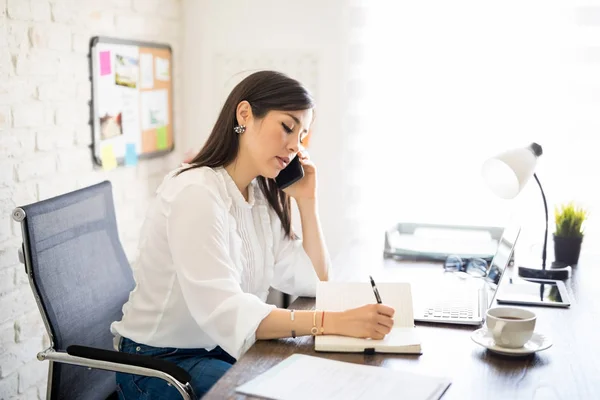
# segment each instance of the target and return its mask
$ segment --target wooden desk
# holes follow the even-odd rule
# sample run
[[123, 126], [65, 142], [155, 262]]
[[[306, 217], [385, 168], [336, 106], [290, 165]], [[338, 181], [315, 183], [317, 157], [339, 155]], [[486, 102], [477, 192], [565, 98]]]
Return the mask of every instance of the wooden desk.
[[[600, 333], [600, 302], [598, 296], [600, 285], [600, 257], [582, 255], [579, 265], [566, 283], [573, 305], [568, 309], [555, 309], [543, 307], [529, 307], [538, 314], [537, 330], [551, 337], [554, 344], [551, 348], [524, 358], [513, 358], [494, 354], [470, 340], [470, 333], [478, 327], [425, 324], [416, 324], [422, 338], [423, 355], [373, 355], [334, 353], [315, 353], [314, 339], [310, 336], [293, 339], [258, 341], [226, 374], [205, 397], [212, 399], [234, 398], [239, 399], [247, 397], [235, 393], [235, 388], [275, 365], [293, 353], [297, 353], [420, 373], [443, 374], [451, 377], [452, 383], [443, 399], [600, 399], [600, 347], [597, 337]], [[358, 248], [337, 261], [335, 266], [344, 266], [344, 271], [339, 271], [334, 280], [364, 279], [371, 272], [377, 280], [418, 279], [439, 270], [439, 266], [413, 265], [389, 260], [381, 261], [381, 252], [365, 251]], [[297, 309], [311, 309], [315, 306], [313, 298], [298, 298], [291, 307]], [[513, 269], [508, 269], [506, 274], [514, 274]], [[361, 266], [376, 266], [366, 270]]]

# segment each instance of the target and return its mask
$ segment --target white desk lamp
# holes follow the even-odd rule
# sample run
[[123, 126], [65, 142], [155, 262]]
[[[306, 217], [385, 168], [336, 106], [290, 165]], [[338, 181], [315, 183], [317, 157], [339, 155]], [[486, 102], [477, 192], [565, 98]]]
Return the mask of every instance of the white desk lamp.
[[569, 277], [570, 268], [546, 269], [547, 242], [548, 232], [548, 209], [545, 195], [540, 182], [534, 171], [538, 159], [542, 154], [542, 147], [536, 143], [531, 143], [529, 146], [506, 151], [486, 161], [483, 165], [483, 178], [493, 193], [504, 199], [511, 199], [517, 196], [533, 175], [541, 191], [545, 212], [545, 227], [544, 242], [542, 254], [542, 269], [519, 266], [519, 275], [524, 278], [535, 279], [565, 279]]

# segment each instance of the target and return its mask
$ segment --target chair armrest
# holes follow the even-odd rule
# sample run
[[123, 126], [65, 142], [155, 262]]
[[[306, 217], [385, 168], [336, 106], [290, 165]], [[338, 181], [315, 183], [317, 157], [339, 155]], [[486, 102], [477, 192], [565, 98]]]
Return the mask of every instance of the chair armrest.
[[132, 354], [77, 345], [72, 345], [67, 347], [67, 353], [72, 356], [102, 361], [146, 368], [160, 371], [172, 376], [180, 382], [186, 384], [191, 381], [191, 377], [189, 373], [175, 364], [168, 361], [148, 356]]

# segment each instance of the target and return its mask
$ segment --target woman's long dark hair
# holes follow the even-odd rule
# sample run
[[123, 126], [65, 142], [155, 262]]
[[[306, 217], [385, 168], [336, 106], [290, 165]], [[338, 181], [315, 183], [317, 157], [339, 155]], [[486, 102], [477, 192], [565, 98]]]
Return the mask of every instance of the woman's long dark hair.
[[[213, 168], [223, 167], [233, 162], [238, 155], [239, 147], [239, 135], [233, 131], [237, 123], [236, 113], [238, 104], [244, 100], [249, 102], [254, 116], [258, 119], [262, 118], [270, 111], [299, 111], [314, 108], [314, 102], [308, 91], [297, 81], [281, 73], [273, 71], [261, 71], [249, 75], [236, 86], [229, 95], [205, 144], [198, 154], [190, 162], [191, 166], [182, 171], [205, 166]], [[280, 219], [286, 236], [293, 237], [291, 225], [291, 205], [289, 196], [277, 187], [274, 179], [259, 176], [257, 180], [261, 189], [269, 203]]]

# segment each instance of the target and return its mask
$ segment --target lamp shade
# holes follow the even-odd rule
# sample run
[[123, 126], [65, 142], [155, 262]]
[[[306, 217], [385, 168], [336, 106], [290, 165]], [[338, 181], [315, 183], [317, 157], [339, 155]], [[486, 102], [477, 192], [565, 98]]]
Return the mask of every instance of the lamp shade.
[[538, 157], [542, 154], [542, 147], [536, 143], [532, 143], [530, 146], [508, 150], [496, 156], [485, 161], [483, 165], [482, 172], [484, 180], [493, 193], [502, 198], [507, 199], [511, 199], [517, 196], [533, 175]]

